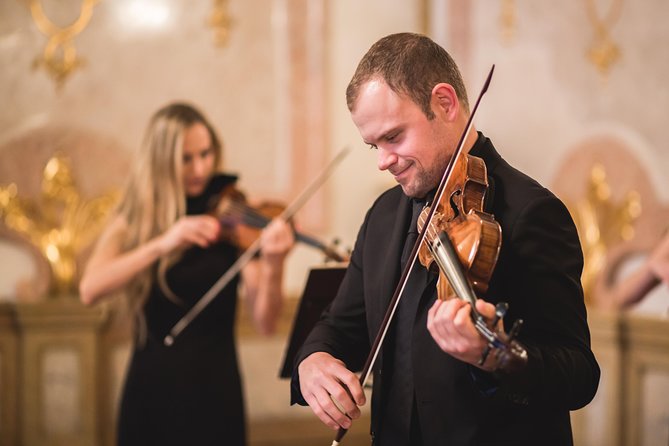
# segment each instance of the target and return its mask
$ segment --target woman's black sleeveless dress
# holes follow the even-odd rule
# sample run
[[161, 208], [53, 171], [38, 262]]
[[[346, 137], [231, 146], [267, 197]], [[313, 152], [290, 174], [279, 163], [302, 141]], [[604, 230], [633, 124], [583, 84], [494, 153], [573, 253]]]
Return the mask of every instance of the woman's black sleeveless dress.
[[[185, 302], [181, 305], [173, 302], [165, 296], [158, 286], [154, 285], [144, 309], [148, 330], [148, 337], [145, 345], [136, 342], [126, 377], [119, 414], [118, 444], [122, 446], [173, 445], [245, 445], [245, 418], [241, 383], [234, 337], [234, 325], [237, 296], [238, 276], [181, 333], [170, 348], [163, 344], [163, 339], [174, 325], [235, 261], [238, 255], [238, 248], [226, 243], [219, 243], [207, 249], [196, 247], [189, 249], [167, 275], [168, 284], [175, 294]], [[196, 214], [205, 212], [212, 197], [226, 185], [235, 181], [237, 177], [218, 175], [212, 179], [203, 196], [188, 199], [188, 214]]]

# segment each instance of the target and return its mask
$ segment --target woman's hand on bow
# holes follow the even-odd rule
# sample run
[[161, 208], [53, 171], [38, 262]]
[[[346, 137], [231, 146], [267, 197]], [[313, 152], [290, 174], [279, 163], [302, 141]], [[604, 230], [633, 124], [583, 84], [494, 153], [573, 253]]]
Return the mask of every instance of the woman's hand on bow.
[[261, 234], [261, 258], [269, 263], [281, 263], [293, 247], [295, 243], [294, 231], [290, 225], [285, 221], [275, 217], [263, 230]]

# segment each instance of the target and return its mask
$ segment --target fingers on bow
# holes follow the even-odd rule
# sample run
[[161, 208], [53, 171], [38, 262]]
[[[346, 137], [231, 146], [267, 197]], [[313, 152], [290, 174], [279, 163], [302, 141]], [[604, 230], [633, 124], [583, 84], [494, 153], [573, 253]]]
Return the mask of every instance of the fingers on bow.
[[359, 387], [354, 385], [348, 386], [339, 381], [332, 381], [330, 384], [323, 387], [319, 387], [310, 397], [305, 399], [314, 412], [326, 425], [335, 430], [341, 427], [346, 429], [350, 428], [352, 420], [360, 417], [361, 412], [356, 401], [360, 401], [364, 405], [364, 395], [356, 397], [353, 396], [349, 389]]

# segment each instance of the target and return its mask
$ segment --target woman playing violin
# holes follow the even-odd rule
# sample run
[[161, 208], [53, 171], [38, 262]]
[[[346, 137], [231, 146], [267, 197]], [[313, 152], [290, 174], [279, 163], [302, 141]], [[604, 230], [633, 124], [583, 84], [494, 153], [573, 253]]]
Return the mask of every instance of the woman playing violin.
[[[581, 285], [582, 256], [576, 230], [567, 210], [552, 193], [505, 162], [482, 132], [472, 131], [464, 142], [464, 154], [482, 158], [487, 169], [488, 188], [483, 208], [500, 224], [502, 240], [498, 259], [487, 288], [472, 305], [460, 299], [437, 299], [437, 274], [415, 264], [374, 368], [371, 436], [373, 445], [572, 445], [569, 411], [588, 405], [597, 390], [600, 371], [591, 349]], [[360, 370], [382, 323], [391, 295], [404, 267], [402, 258], [423, 206], [429, 203], [464, 130], [470, 113], [466, 92], [457, 66], [443, 48], [424, 36], [405, 33], [386, 36], [373, 45], [361, 61], [347, 89], [348, 110], [364, 141], [378, 152], [378, 168], [390, 172], [399, 185], [382, 194], [370, 208], [360, 229], [345, 278], [333, 302], [309, 336], [298, 355], [291, 390], [293, 403], [308, 404], [319, 418], [332, 429], [349, 429], [367, 400], [355, 371]], [[496, 355], [484, 355], [487, 345], [472, 320], [474, 310], [489, 321], [495, 317], [495, 303], [506, 301], [510, 308], [501, 324], [522, 318], [525, 323], [517, 339], [525, 346], [527, 358], [525, 366], [515, 370], [500, 368]]]
[[245, 431], [243, 398], [234, 337], [234, 323], [238, 287], [242, 292], [257, 330], [267, 335], [273, 331], [282, 303], [282, 278], [284, 261], [294, 243], [293, 230], [282, 220], [273, 221], [262, 231], [260, 255], [246, 265], [239, 276], [223, 289], [212, 303], [170, 347], [163, 345], [163, 338], [172, 327], [238, 258], [241, 248], [221, 238], [221, 227], [217, 218], [207, 214], [212, 203], [225, 187], [235, 184], [236, 177], [218, 173], [222, 163], [222, 147], [212, 126], [198, 110], [187, 104], [173, 103], [157, 111], [150, 122], [120, 206], [100, 238], [91, 256], [80, 284], [81, 301], [86, 304], [95, 304], [118, 291], [124, 290], [136, 319], [135, 341], [120, 405], [118, 432], [118, 445], [215, 445], [245, 445]]

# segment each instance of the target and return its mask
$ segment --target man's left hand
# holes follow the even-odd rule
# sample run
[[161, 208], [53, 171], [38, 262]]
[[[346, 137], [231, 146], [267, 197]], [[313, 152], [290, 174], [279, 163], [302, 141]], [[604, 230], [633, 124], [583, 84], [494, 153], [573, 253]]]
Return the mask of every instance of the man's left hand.
[[[427, 326], [429, 332], [439, 347], [445, 352], [459, 360], [471, 364], [484, 370], [491, 371], [496, 368], [496, 361], [493, 354], [490, 354], [484, 364], [478, 365], [487, 344], [487, 342], [478, 331], [474, 325], [471, 315], [471, 304], [457, 298], [452, 298], [447, 300], [437, 299], [428, 313]], [[495, 306], [480, 299], [476, 301], [476, 310], [487, 320], [492, 320], [495, 315]]]

